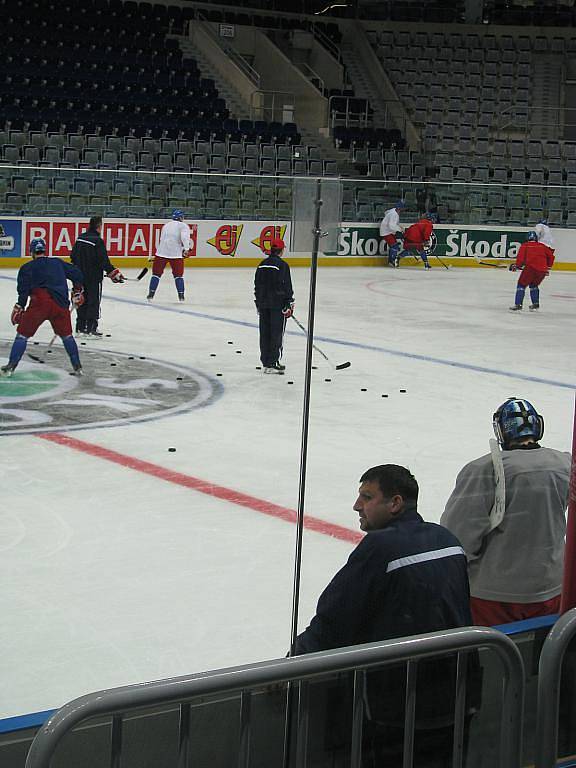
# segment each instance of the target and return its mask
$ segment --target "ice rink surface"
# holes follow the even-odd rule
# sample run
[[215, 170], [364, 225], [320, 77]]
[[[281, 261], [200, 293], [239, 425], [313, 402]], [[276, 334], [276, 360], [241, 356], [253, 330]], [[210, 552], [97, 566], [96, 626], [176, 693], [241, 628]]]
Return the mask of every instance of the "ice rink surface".
[[[2, 489], [0, 512], [0, 718], [47, 709], [90, 690], [199, 671], [284, 655], [289, 645], [294, 539], [293, 512], [297, 507], [305, 338], [292, 322], [285, 339], [286, 376], [263, 376], [259, 366], [257, 320], [252, 298], [253, 269], [200, 269], [187, 272], [187, 302], [178, 305], [172, 279], [165, 274], [153, 305], [146, 303], [147, 281], [104, 286], [101, 329], [110, 336], [80, 346], [86, 375], [80, 382], [69, 377], [58, 340], [45, 366], [28, 359], [11, 379], [0, 380], [0, 430]], [[575, 368], [576, 273], [554, 273], [543, 283], [540, 313], [510, 313], [516, 277], [501, 269], [443, 269], [437, 265], [428, 273], [412, 268], [323, 268], [319, 270], [316, 339], [335, 363], [351, 361], [350, 369], [335, 372], [316, 354], [312, 395], [301, 614], [303, 628], [313, 613], [317, 597], [359, 539], [357, 517], [352, 509], [361, 472], [376, 463], [398, 463], [411, 467], [421, 487], [420, 511], [427, 520], [438, 521], [462, 464], [488, 451], [493, 410], [510, 395], [529, 398], [546, 419], [544, 444], [566, 451], [571, 445]], [[2, 354], [14, 335], [8, 316], [16, 299], [14, 271], [0, 272]], [[297, 316], [307, 322], [308, 269], [293, 269]], [[45, 325], [29, 350], [43, 355], [52, 330]]]

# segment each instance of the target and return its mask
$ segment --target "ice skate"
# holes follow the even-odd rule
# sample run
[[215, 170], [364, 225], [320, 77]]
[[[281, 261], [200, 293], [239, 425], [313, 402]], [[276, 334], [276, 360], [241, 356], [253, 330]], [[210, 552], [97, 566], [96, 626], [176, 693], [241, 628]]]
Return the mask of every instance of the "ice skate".
[[278, 360], [272, 367], [274, 370], [278, 371], [282, 371], [282, 372], [286, 370], [286, 366], [281, 364]]
[[155, 293], [153, 292], [149, 292], [146, 298], [150, 302], [154, 299]]
[[282, 367], [278, 367], [277, 368], [278, 364], [273, 365], [275, 366], [264, 367], [263, 371], [265, 375], [266, 374], [274, 374], [283, 375], [284, 371]]
[[7, 365], [1, 367], [0, 370], [0, 375], [6, 377], [8, 377], [13, 376], [12, 375], [15, 370], [17, 366], [16, 365], [12, 363], [8, 363]]
[[69, 375], [79, 377], [83, 376], [83, 371], [82, 366], [79, 364], [75, 366], [73, 366], [73, 372], [72, 370]]
[[521, 311], [522, 309], [522, 305], [514, 305], [510, 307], [509, 306], [510, 311]]
[[431, 269], [431, 266], [427, 261], [424, 265], [425, 269], [427, 270]]
[[529, 310], [531, 311], [535, 311], [539, 310], [539, 304], [532, 304], [529, 306]]
[[183, 302], [185, 301], [185, 297], [184, 293], [178, 293], [178, 300], [179, 302]]

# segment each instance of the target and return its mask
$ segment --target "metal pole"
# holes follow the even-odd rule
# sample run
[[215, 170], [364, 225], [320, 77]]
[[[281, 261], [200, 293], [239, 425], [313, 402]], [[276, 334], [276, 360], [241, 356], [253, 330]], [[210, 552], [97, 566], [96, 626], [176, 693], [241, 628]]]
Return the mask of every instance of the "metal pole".
[[[315, 215], [313, 233], [313, 247], [311, 257], [311, 270], [308, 311], [308, 329], [305, 368], [305, 382], [303, 406], [299, 490], [297, 513], [297, 527], [294, 568], [293, 598], [291, 635], [289, 657], [295, 655], [298, 626], [301, 573], [301, 564], [303, 541], [305, 498], [310, 406], [313, 344], [318, 255], [321, 232], [320, 225], [320, 213], [322, 204], [321, 193], [321, 180], [317, 178], [316, 188]], [[290, 761], [290, 755], [292, 723], [292, 685], [288, 683], [286, 695], [286, 719], [285, 724], [283, 766], [288, 768]]]
[[576, 607], [576, 393], [575, 395], [575, 404], [573, 430], [572, 453], [572, 460], [566, 538], [564, 561], [564, 570], [562, 595], [560, 613], [564, 613], [570, 609]]
[[316, 187], [315, 216], [313, 234], [313, 248], [311, 256], [311, 270], [308, 313], [308, 330], [305, 365], [305, 384], [303, 405], [299, 492], [297, 512], [297, 528], [294, 570], [293, 596], [290, 656], [294, 656], [298, 626], [298, 620], [301, 576], [301, 564], [303, 537], [308, 444], [309, 428], [309, 417], [311, 390], [312, 360], [314, 328], [318, 257], [319, 246], [321, 234], [320, 223], [320, 213], [323, 202], [321, 198], [321, 180], [317, 178]]

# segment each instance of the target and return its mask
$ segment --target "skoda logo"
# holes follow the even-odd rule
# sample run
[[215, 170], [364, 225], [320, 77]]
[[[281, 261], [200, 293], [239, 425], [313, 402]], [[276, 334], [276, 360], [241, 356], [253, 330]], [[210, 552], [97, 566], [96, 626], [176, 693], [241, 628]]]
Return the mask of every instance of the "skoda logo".
[[[82, 350], [83, 377], [70, 376], [70, 365], [65, 351], [60, 346], [45, 354], [45, 364], [30, 361], [25, 355], [12, 377], [0, 377], [0, 435], [107, 427], [157, 419], [211, 405], [222, 393], [222, 384], [199, 371], [150, 358], [103, 350]], [[8, 356], [11, 343], [3, 340], [0, 344], [0, 353], [4, 359]], [[31, 347], [36, 353], [43, 347]]]

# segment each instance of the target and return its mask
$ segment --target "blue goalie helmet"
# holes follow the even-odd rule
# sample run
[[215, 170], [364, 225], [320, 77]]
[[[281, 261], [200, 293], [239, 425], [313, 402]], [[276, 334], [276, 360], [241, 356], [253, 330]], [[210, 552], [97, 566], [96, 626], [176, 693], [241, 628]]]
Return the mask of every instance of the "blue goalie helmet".
[[523, 438], [531, 437], [537, 442], [542, 438], [544, 431], [544, 421], [542, 416], [538, 414], [534, 407], [529, 401], [519, 398], [510, 398], [500, 406], [493, 416], [493, 423], [494, 431], [500, 445], [505, 446]]
[[46, 244], [44, 238], [34, 238], [30, 243], [30, 254], [40, 254], [46, 252]]
[[534, 231], [530, 231], [527, 235], [527, 241], [538, 241], [538, 237], [536, 232]]
[[178, 209], [174, 209], [172, 213], [172, 219], [178, 221], [182, 221], [184, 218], [184, 212]]

